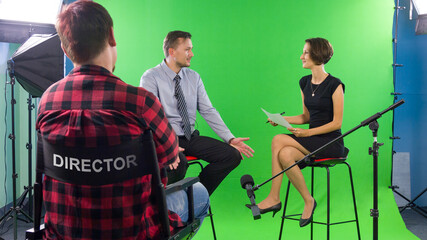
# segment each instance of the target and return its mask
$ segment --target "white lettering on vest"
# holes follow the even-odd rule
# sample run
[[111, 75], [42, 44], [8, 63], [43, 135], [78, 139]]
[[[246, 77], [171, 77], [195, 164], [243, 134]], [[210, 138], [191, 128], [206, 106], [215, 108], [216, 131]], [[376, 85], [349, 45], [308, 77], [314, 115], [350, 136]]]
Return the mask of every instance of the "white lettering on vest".
[[137, 161], [136, 155], [128, 155], [124, 157], [109, 158], [103, 159], [97, 159], [93, 160], [89, 159], [80, 159], [73, 157], [62, 156], [58, 154], [53, 154], [53, 166], [55, 167], [67, 169], [72, 171], [85, 172], [89, 173], [93, 171], [93, 172], [100, 173], [105, 170], [109, 172], [113, 170], [120, 171], [126, 168], [138, 167]]

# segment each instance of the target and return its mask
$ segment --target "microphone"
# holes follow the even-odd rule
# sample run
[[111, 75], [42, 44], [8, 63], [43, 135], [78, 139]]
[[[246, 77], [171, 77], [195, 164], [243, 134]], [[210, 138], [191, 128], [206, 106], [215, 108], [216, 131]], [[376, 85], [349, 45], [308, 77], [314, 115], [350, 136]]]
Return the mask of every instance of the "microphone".
[[260, 219], [261, 218], [260, 211], [257, 205], [256, 206], [254, 190], [253, 189], [254, 181], [251, 175], [243, 175], [240, 180], [241, 185], [243, 189], [246, 189], [248, 197], [249, 197], [251, 204], [252, 205], [250, 205], [254, 220]]

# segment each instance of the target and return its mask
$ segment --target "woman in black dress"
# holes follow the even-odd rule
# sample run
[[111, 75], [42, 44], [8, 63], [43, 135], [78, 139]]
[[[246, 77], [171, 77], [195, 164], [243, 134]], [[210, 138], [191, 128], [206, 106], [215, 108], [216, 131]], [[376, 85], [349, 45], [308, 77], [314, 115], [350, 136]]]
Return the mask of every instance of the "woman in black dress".
[[[344, 84], [338, 79], [327, 73], [323, 66], [329, 61], [333, 54], [333, 49], [330, 43], [326, 39], [320, 38], [312, 38], [306, 40], [301, 58], [303, 68], [310, 69], [312, 74], [301, 78], [300, 85], [303, 104], [303, 113], [296, 116], [285, 116], [284, 118], [291, 124], [297, 125], [309, 123], [309, 129], [295, 128], [287, 128], [293, 134], [280, 134], [275, 136], [272, 141], [272, 172], [273, 176], [302, 158], [310, 152], [312, 152], [331, 140], [341, 135], [340, 129], [342, 124], [344, 99]], [[305, 167], [303, 163], [288, 170], [286, 174], [288, 178], [301, 195], [304, 201], [304, 209], [300, 221], [300, 227], [308, 225], [312, 220], [312, 216], [316, 206], [316, 202], [308, 190], [301, 169]], [[281, 209], [280, 194], [280, 189], [282, 182], [282, 177], [277, 177], [272, 182], [272, 186], [268, 197], [258, 204], [261, 214], [272, 211], [273, 215]], [[343, 140], [329, 147], [315, 157], [340, 157], [344, 155], [344, 147]], [[278, 125], [270, 121], [273, 126]]]

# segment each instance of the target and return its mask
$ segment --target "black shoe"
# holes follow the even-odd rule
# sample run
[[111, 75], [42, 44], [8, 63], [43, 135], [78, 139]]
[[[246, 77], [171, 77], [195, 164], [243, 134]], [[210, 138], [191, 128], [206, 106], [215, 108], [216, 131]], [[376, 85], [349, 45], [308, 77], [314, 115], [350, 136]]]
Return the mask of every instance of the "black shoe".
[[[281, 202], [279, 202], [279, 203], [268, 208], [264, 209], [259, 209], [261, 214], [264, 214], [269, 212], [273, 212], [273, 217], [274, 217], [276, 213], [280, 210], [282, 206]], [[251, 204], [248, 204], [244, 205], [250, 209], [251, 209], [252, 204], [251, 206]]]
[[300, 228], [301, 227], [303, 227], [307, 225], [312, 222], [313, 218], [313, 214], [315, 209], [317, 205], [316, 201], [314, 199], [314, 204], [311, 215], [310, 216], [308, 219], [304, 219], [301, 217], [299, 221]]

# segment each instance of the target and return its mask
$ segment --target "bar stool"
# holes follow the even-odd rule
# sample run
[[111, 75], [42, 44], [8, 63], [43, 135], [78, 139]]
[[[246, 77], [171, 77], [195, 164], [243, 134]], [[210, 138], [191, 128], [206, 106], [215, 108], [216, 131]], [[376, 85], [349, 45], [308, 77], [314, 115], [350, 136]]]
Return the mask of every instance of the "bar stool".
[[[350, 165], [346, 161], [349, 150], [345, 148], [346, 157], [338, 158], [333, 158], [313, 159], [311, 163], [307, 166], [313, 168], [311, 173], [312, 177], [311, 182], [311, 193], [314, 198], [314, 168], [325, 168], [327, 173], [327, 222], [322, 222], [314, 221], [314, 217], [311, 226], [311, 239], [313, 239], [313, 224], [317, 224], [326, 225], [327, 229], [327, 239], [330, 240], [330, 226], [335, 225], [354, 222], [356, 223], [357, 232], [359, 240], [361, 239], [360, 234], [359, 224], [357, 212], [356, 201], [353, 181], [351, 169]], [[330, 216], [330, 173], [329, 168], [336, 166], [337, 165], [345, 164], [348, 168], [349, 172], [349, 177], [352, 193], [354, 210], [355, 218], [351, 220], [344, 221], [331, 223]], [[289, 194], [290, 184], [289, 180], [288, 183], [286, 195], [283, 212], [280, 231], [279, 240], [281, 239], [285, 219], [294, 220], [299, 221], [299, 218], [294, 216], [300, 216], [301, 214], [286, 215], [286, 210]]]
[[[204, 167], [198, 158], [193, 156], [186, 156], [189, 166], [197, 164], [200, 168], [200, 171], [202, 171]], [[211, 221], [212, 230], [214, 239], [214, 240], [218, 239], [216, 237], [215, 226], [214, 228], [213, 214], [211, 208], [211, 206], [209, 206], [209, 212], [208, 216], [210, 217]]]

